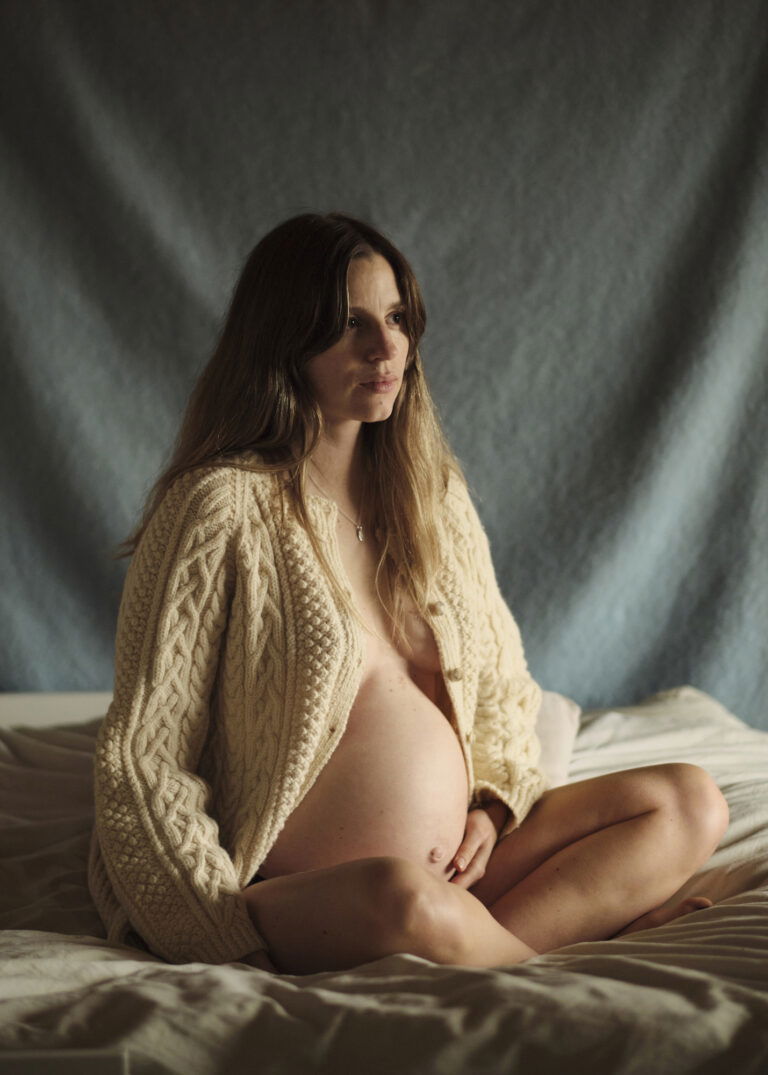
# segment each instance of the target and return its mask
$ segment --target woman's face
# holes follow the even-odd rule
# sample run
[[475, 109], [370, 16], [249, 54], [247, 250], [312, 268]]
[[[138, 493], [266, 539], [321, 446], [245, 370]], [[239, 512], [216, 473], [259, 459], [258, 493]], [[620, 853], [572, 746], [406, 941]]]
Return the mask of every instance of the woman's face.
[[389, 417], [401, 385], [410, 343], [405, 322], [405, 310], [391, 266], [383, 256], [372, 253], [352, 259], [348, 272], [349, 317], [344, 334], [332, 347], [308, 360], [305, 369], [315, 398], [328, 424], [375, 422]]

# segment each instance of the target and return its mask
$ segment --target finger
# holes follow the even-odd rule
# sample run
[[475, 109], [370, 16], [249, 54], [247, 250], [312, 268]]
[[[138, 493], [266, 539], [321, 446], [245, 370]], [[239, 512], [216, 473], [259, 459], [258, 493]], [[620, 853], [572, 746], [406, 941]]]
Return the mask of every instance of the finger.
[[490, 856], [495, 842], [489, 834], [485, 834], [481, 831], [467, 831], [452, 860], [452, 865], [462, 874], [479, 854], [484, 864]]
[[468, 889], [479, 880], [485, 874], [485, 869], [482, 856], [475, 856], [464, 871], [456, 874], [450, 879], [454, 883], [463, 888]]
[[468, 882], [464, 874], [456, 873], [449, 879], [449, 883], [453, 884], [461, 888], [467, 889], [470, 882]]
[[[469, 887], [484, 875], [486, 866], [490, 856], [492, 848], [486, 842], [482, 841], [476, 844], [471, 854], [465, 849], [469, 847], [469, 841], [465, 841], [461, 846], [454, 859], [457, 870], [457, 874], [452, 879], [458, 883], [460, 878], [462, 887]], [[463, 868], [459, 869], [458, 863], [462, 864]]]
[[452, 864], [455, 868], [456, 873], [450, 878], [450, 882], [466, 888], [471, 881], [466, 880], [467, 872], [472, 860], [468, 852], [464, 849], [460, 849], [460, 853], [457, 853]]
[[494, 851], [495, 843], [491, 837], [480, 842], [476, 853], [466, 869], [462, 874], [463, 877], [467, 878], [469, 887], [484, 876], [489, 862]]
[[465, 838], [453, 858], [452, 863], [459, 873], [463, 873], [467, 868], [475, 856], [479, 846], [476, 840]]

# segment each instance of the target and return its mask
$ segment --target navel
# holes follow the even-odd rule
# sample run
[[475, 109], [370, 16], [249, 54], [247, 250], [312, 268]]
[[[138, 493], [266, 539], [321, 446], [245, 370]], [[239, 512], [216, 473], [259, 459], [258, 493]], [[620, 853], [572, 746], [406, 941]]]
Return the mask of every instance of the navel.
[[430, 850], [429, 855], [429, 860], [432, 862], [438, 862], [445, 856], [445, 851], [443, 847], [439, 846], [435, 846]]

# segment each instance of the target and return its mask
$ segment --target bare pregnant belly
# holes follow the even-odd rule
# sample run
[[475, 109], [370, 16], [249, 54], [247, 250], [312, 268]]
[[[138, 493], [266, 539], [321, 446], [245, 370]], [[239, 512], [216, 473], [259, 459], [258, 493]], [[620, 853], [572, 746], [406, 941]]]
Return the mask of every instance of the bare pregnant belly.
[[304, 870], [326, 867], [369, 856], [398, 856], [420, 863], [446, 880], [455, 872], [450, 863], [463, 837], [468, 803], [467, 773], [460, 744], [446, 716], [410, 679], [405, 662], [396, 662], [367, 676], [359, 689], [343, 737], [318, 779], [289, 819], [259, 871], [266, 878]]

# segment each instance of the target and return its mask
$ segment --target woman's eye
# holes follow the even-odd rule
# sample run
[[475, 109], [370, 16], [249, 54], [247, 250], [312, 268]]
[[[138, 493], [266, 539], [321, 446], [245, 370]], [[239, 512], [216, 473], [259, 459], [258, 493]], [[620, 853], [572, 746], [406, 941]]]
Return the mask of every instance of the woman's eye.
[[396, 311], [391, 315], [394, 323], [398, 325], [401, 325], [405, 323], [405, 315], [404, 311]]
[[360, 326], [360, 322], [359, 318], [352, 316], [348, 317], [348, 328], [356, 328]]

